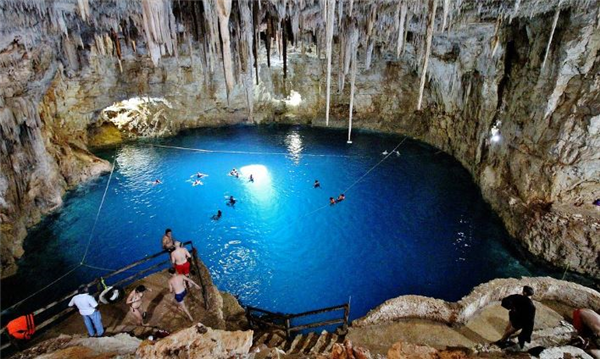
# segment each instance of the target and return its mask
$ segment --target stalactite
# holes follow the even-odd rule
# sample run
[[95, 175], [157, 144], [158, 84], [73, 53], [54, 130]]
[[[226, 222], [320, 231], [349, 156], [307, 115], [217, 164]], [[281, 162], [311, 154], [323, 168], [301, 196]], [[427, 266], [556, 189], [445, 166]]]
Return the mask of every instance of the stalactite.
[[353, 25], [350, 31], [350, 34], [348, 39], [348, 43], [350, 43], [351, 55], [351, 60], [350, 81], [351, 87], [350, 94], [349, 117], [348, 143], [351, 143], [352, 120], [353, 116], [353, 107], [355, 88], [355, 83], [357, 70], [358, 66], [357, 61], [357, 54], [358, 50], [359, 36], [357, 28]]
[[491, 55], [492, 59], [494, 57], [500, 42], [499, 40], [499, 33], [502, 21], [502, 18], [498, 18], [495, 27], [494, 34], [492, 38], [492, 51]]
[[[343, 0], [339, 0], [338, 3], [338, 28], [341, 28], [342, 24], [343, 12]], [[341, 31], [340, 32], [341, 34]]]
[[300, 24], [299, 26], [300, 18], [300, 13], [299, 9], [295, 9], [292, 14], [291, 19], [291, 26], [292, 34], [294, 41], [294, 46], [297, 46], [297, 42], [299, 37], [300, 31]]
[[400, 8], [398, 32], [398, 39], [396, 51], [396, 56], [399, 58], [403, 50], [405, 34], [405, 28], [407, 13], [407, 5], [405, 1], [400, 1], [399, 6]]
[[121, 61], [122, 57], [120, 42], [117, 32], [112, 28], [110, 30], [110, 37], [114, 45], [114, 48], [116, 51], [117, 58]]
[[266, 34], [265, 43], [267, 59], [267, 65], [270, 69], [271, 65], [270, 61], [271, 53], [270, 51], [271, 47], [272, 25], [271, 18], [269, 12], [267, 12], [266, 15]]
[[146, 41], [150, 55], [154, 65], [157, 65], [160, 58], [163, 54], [168, 54], [177, 56], [177, 45], [176, 26], [171, 4], [170, 0], [142, 0], [142, 14], [144, 30], [146, 37]]
[[283, 78], [286, 79], [287, 77], [287, 42], [288, 42], [286, 30], [287, 26], [286, 25], [286, 20], [284, 19], [281, 26], [282, 28], [282, 32], [281, 39], [282, 43], [283, 63]]
[[90, 11], [89, 0], [78, 0], [78, 4], [79, 12], [81, 17], [84, 22], [87, 22], [90, 16]]
[[222, 49], [218, 26], [219, 21], [216, 9], [217, 7], [215, 1], [217, 0], [202, 0], [205, 18], [204, 24], [208, 31], [204, 31], [207, 36], [208, 34], [207, 59], [207, 63], [210, 74], [214, 73], [217, 54], [223, 51]]
[[448, 13], [449, 13], [450, 1], [451, 0], [443, 0], [443, 14], [442, 18], [443, 20], [441, 30], [442, 32], [446, 28]]
[[516, 17], [518, 13], [521, 1], [522, 0], [516, 0], [515, 2], [514, 9], [510, 17], [510, 19], [509, 23], [511, 23], [514, 17]]
[[427, 29], [424, 61], [423, 66], [419, 90], [419, 95], [417, 107], [417, 110], [421, 110], [423, 95], [426, 79], [427, 69], [430, 53], [435, 21], [435, 16], [437, 4], [437, 0], [429, 0], [429, 14], [427, 22]]
[[550, 50], [551, 45], [560, 14], [560, 9], [562, 2], [562, 0], [560, 0], [558, 5], [556, 9], [555, 15], [553, 21], [552, 28], [548, 42], [545, 53], [544, 59], [542, 63], [541, 70], [543, 70], [545, 66]]
[[222, 43], [221, 42], [223, 58], [223, 62], [227, 91], [227, 95], [229, 100], [229, 95], [233, 89], [234, 83], [232, 64], [232, 59], [229, 28], [229, 19], [231, 12], [232, 0], [217, 0], [217, 13], [219, 20], [219, 24]]
[[377, 16], [377, 3], [372, 3], [371, 10], [369, 16], [367, 20], [366, 41], [365, 69], [370, 69], [371, 62], [374, 45], [374, 40], [372, 39], [374, 26]]
[[186, 31], [184, 34], [185, 39], [186, 37], [187, 42], [190, 60], [190, 65], [193, 72], [194, 64], [193, 48], [192, 45], [191, 37]]
[[119, 69], [121, 73], [123, 72], [122, 63], [122, 57], [120, 41], [119, 37], [116, 31], [112, 28], [110, 30], [110, 39], [112, 43], [117, 58], [118, 66], [119, 64]]
[[259, 29], [260, 25], [259, 12], [259, 7], [256, 2], [251, 2], [252, 6], [253, 19], [252, 24], [253, 22], [253, 53], [254, 65], [256, 77], [256, 83], [259, 84], [259, 72], [258, 63], [259, 41]]
[[76, 50], [70, 38], [64, 37], [62, 39], [62, 45], [68, 64], [70, 70], [74, 71], [78, 71], [80, 67], [78, 58]]
[[330, 98], [331, 69], [332, 53], [333, 28], [334, 24], [335, 6], [335, 0], [327, 0], [327, 5], [326, 9], [327, 13], [326, 19], [326, 42], [327, 64], [327, 73], [326, 104], [326, 126], [330, 125], [329, 124]]
[[345, 70], [345, 54], [346, 56], [345, 47], [345, 43], [346, 41], [344, 29], [340, 27], [338, 30], [339, 35], [338, 36], [338, 66], [338, 93], [342, 93], [344, 88], [345, 82], [345, 76], [347, 72]]
[[257, 62], [254, 56], [255, 45], [253, 41], [255, 32], [252, 12], [251, 7], [251, 0], [239, 0], [238, 4], [241, 26], [241, 42], [240, 52], [244, 60], [242, 68], [242, 84], [245, 90], [246, 99], [248, 110], [248, 116], [251, 121], [253, 118], [253, 104], [254, 83], [252, 77], [252, 64]]
[[409, 27], [408, 25], [411, 23], [412, 19], [412, 14], [411, 12], [407, 12], [406, 16], [404, 33], [403, 36], [403, 40], [402, 42], [403, 44], [400, 55], [403, 55], [405, 51], [407, 42], [408, 31]]
[[371, 64], [372, 60], [372, 56], [374, 48], [374, 41], [371, 40], [367, 48], [365, 62], [365, 69], [370, 69]]

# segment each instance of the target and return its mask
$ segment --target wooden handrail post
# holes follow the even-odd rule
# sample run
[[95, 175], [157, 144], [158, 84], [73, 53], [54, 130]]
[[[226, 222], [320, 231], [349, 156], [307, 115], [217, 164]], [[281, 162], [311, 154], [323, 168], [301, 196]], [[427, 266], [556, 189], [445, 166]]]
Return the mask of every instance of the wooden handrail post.
[[349, 303], [345, 305], [344, 310], [344, 323], [342, 329], [344, 334], [347, 334], [348, 329], [349, 313], [350, 309], [350, 305]]

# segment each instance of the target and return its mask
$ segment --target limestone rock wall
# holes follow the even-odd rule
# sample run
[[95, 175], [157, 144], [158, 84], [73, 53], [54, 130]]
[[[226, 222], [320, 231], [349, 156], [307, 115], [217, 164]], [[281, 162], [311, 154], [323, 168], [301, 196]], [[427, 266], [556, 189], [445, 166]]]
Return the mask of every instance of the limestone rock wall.
[[[375, 23], [376, 44], [359, 46], [354, 113], [354, 127], [406, 134], [429, 143], [455, 156], [473, 175], [484, 196], [502, 218], [510, 234], [530, 252], [556, 265], [600, 278], [600, 213], [591, 203], [600, 196], [600, 87], [598, 51], [600, 44], [598, 12], [589, 0], [578, 9], [573, 1], [564, 1], [546, 63], [542, 66], [553, 23], [555, 1], [548, 1], [546, 7], [532, 8], [533, 2], [526, 2], [508, 18], [486, 15], [434, 34], [425, 85], [423, 110], [417, 110], [423, 53], [424, 17], [413, 7], [414, 18], [405, 31], [406, 41], [400, 55], [390, 52], [389, 23], [384, 11], [394, 11], [384, 5]], [[281, 42], [274, 42], [268, 67], [264, 43], [258, 49], [258, 79], [250, 87], [244, 71], [253, 58], [233, 61], [239, 83], [229, 90], [225, 83], [224, 67], [208, 58], [211, 47], [203, 40], [177, 33], [180, 42], [167, 41], [157, 50], [133, 24], [142, 20], [143, 12], [138, 2], [78, 2], [91, 6], [94, 20], [73, 2], [64, 0], [47, 22], [1, 27], [0, 65], [0, 143], [2, 151], [0, 182], [0, 217], [2, 225], [2, 276], [12, 272], [14, 260], [21, 255], [26, 228], [38, 222], [42, 215], [60, 207], [65, 190], [110, 168], [109, 164], [94, 157], [86, 150], [89, 143], [99, 145], [139, 136], [168, 136], [186, 128], [243, 123], [279, 122], [324, 125], [326, 97], [326, 61], [321, 30], [317, 25], [315, 38], [308, 40], [306, 34], [290, 39], [284, 57]], [[339, 28], [333, 50], [330, 126], [346, 127], [351, 93], [338, 44], [346, 39]], [[164, 99], [120, 129], [107, 106], [132, 98]], [[40, 18], [34, 3], [23, 0], [22, 20]], [[158, 13], [170, 24], [168, 3]], [[308, 4], [302, 21], [317, 13]], [[115, 36], [111, 30], [120, 26], [116, 18], [126, 21]], [[503, 12], [510, 7], [508, 3], [496, 2]], [[492, 131], [499, 136], [497, 142], [491, 141]], [[243, 13], [234, 21], [246, 21]]]
[[422, 296], [408, 295], [402, 296], [388, 300], [370, 311], [363, 317], [352, 322], [353, 327], [362, 327], [411, 318], [427, 319], [452, 325], [457, 324], [465, 324], [479, 313], [479, 311], [493, 303], [497, 303], [509, 295], [521, 293], [523, 286], [527, 285], [533, 287], [535, 291], [534, 300], [539, 301], [556, 301], [574, 308], [591, 308], [596, 311], [600, 311], [600, 293], [592, 289], [577, 284], [548, 277], [534, 277], [518, 279], [496, 279], [476, 287], [466, 296], [457, 302], [448, 302], [441, 300]]
[[41, 44], [37, 48], [26, 51], [23, 45], [14, 42], [0, 52], [2, 59], [12, 57], [16, 59], [11, 68], [2, 68], [0, 75], [0, 170], [0, 207], [2, 276], [11, 275], [16, 269], [13, 260], [23, 254], [22, 244], [27, 228], [39, 222], [42, 216], [60, 207], [66, 189], [98, 175], [102, 172], [110, 169], [109, 164], [91, 154], [87, 148], [85, 133], [80, 130], [87, 125], [82, 119], [92, 114], [65, 116], [74, 109], [70, 106], [65, 110], [58, 102], [66, 101], [62, 80], [64, 74], [62, 65], [55, 60], [53, 47], [49, 44]]

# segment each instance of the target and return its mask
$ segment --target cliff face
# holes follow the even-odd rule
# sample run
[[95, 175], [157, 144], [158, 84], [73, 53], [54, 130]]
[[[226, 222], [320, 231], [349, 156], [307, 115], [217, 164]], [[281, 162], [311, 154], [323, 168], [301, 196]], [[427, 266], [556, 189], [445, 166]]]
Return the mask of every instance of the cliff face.
[[[509, 231], [530, 252], [556, 265], [600, 278], [600, 213], [591, 203], [600, 196], [600, 82], [598, 53], [600, 37], [597, 1], [564, 1], [554, 29], [556, 7], [553, 1], [534, 9], [533, 2], [492, 2], [498, 9], [482, 13], [475, 21], [446, 25], [459, 8], [446, 9], [446, 0], [439, 8], [428, 57], [426, 25], [431, 6], [422, 11], [420, 2], [399, 2], [399, 6], [355, 4], [356, 23], [344, 20], [350, 11], [347, 7], [335, 13], [344, 15], [335, 28], [332, 62], [330, 112], [327, 116], [327, 96], [326, 24], [316, 3], [306, 2], [303, 10], [296, 1], [282, 10], [273, 4], [256, 11], [255, 39], [273, 38], [270, 58], [262, 41], [254, 56], [251, 36], [246, 38], [248, 22], [244, 1], [237, 2], [229, 26], [232, 36], [230, 44], [188, 34], [210, 34], [218, 24], [188, 19], [186, 15], [210, 19], [212, 7], [173, 8], [169, 1], [114, 2], [58, 1], [51, 6], [43, 2], [33, 3], [23, 0], [2, 3], [0, 61], [0, 143], [1, 147], [0, 202], [3, 277], [11, 273], [15, 259], [21, 255], [26, 228], [38, 222], [42, 215], [60, 207], [64, 190], [109, 169], [109, 164], [88, 153], [87, 146], [119, 141], [128, 137], [172, 135], [185, 128], [240, 123], [282, 122], [324, 125], [328, 116], [331, 126], [347, 126], [351, 87], [352, 64], [356, 59], [357, 71], [353, 110], [354, 127], [406, 134], [432, 144], [455, 156], [473, 175], [485, 197], [502, 218]], [[158, 50], [149, 38], [148, 11], [164, 26]], [[217, 62], [220, 46], [230, 46], [238, 57]], [[427, 62], [422, 109], [417, 111], [423, 63]], [[303, 26], [316, 32], [314, 38], [296, 28], [295, 16], [299, 16]], [[232, 69], [235, 85], [223, 80]], [[282, 26], [272, 19], [277, 15], [286, 20]], [[463, 14], [474, 11], [465, 0]], [[255, 57], [259, 71], [251, 69]], [[398, 39], [406, 40], [398, 51]], [[157, 4], [165, 7], [150, 11]], [[511, 8], [510, 16], [501, 12]]]

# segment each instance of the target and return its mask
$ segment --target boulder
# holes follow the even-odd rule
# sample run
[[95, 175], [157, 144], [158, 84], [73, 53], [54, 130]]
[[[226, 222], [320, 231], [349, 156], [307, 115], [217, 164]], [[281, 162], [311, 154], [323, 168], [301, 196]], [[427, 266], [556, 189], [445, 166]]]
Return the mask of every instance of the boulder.
[[586, 359], [593, 359], [593, 357], [588, 354], [581, 349], [576, 347], [570, 346], [562, 346], [560, 347], [556, 347], [547, 349], [541, 352], [539, 358], [542, 359], [561, 359], [565, 358], [573, 359], [577, 358]]
[[387, 355], [389, 359], [438, 359], [437, 350], [431, 347], [427, 346], [423, 346], [405, 342], [397, 342], [389, 349]]

